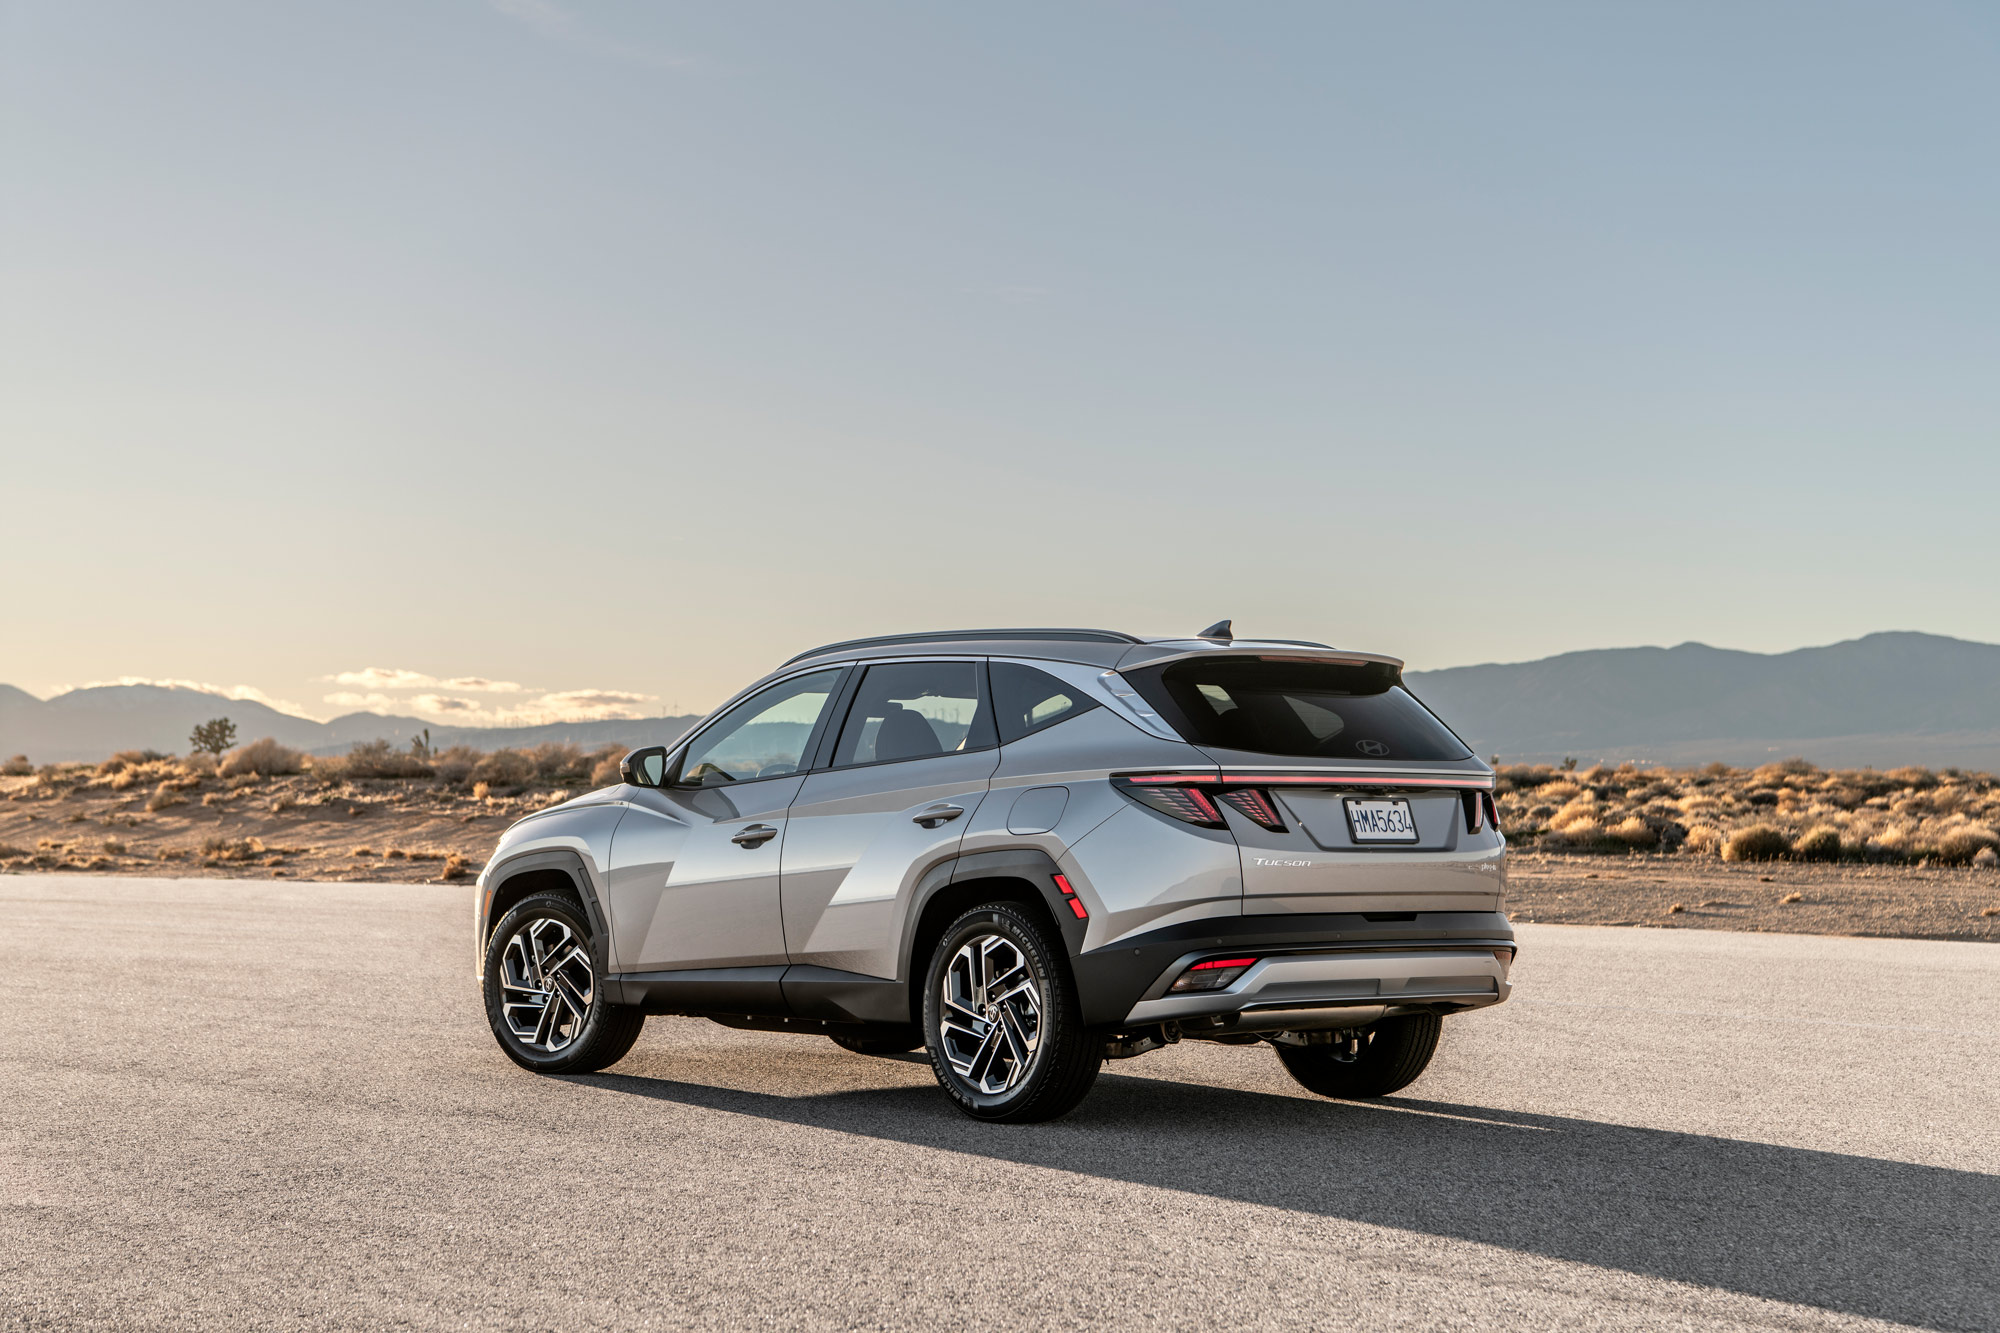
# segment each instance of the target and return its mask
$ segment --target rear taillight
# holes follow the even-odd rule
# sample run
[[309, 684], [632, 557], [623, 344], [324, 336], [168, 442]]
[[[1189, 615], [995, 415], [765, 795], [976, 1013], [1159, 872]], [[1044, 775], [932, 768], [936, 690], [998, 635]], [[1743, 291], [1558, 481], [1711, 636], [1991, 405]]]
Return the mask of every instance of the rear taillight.
[[1223, 828], [1227, 824], [1218, 806], [1227, 805], [1263, 828], [1284, 832], [1285, 824], [1269, 794], [1257, 787], [1232, 787], [1221, 791], [1218, 778], [1206, 775], [1148, 774], [1116, 776], [1113, 784], [1131, 799], [1178, 820], [1205, 827]]
[[1204, 827], [1225, 827], [1225, 821], [1208, 793], [1200, 789], [1200, 784], [1212, 785], [1216, 779], [1171, 775], [1146, 775], [1113, 778], [1114, 785], [1128, 797], [1139, 803], [1183, 822]]
[[1482, 793], [1481, 798], [1484, 805], [1488, 822], [1496, 833], [1500, 832], [1500, 819], [1497, 807], [1497, 797], [1491, 793]]
[[1467, 834], [1476, 834], [1485, 826], [1485, 806], [1481, 794], [1473, 791], [1461, 792], [1461, 798]]
[[1225, 791], [1216, 799], [1229, 805], [1258, 825], [1269, 830], [1284, 831], [1285, 827], [1272, 802], [1265, 792], [1252, 788]]
[[1221, 990], [1233, 983], [1259, 960], [1255, 957], [1240, 957], [1203, 960], [1188, 967], [1169, 987], [1170, 993], [1203, 992]]

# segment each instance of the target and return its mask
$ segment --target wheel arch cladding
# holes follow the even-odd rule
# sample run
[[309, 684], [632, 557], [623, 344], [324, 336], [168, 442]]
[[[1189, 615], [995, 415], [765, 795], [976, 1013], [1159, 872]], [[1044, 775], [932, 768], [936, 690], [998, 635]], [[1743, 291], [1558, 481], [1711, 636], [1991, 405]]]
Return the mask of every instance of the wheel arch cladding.
[[923, 988], [933, 951], [952, 921], [973, 908], [988, 902], [1010, 902], [1023, 908], [1061, 945], [1063, 953], [1072, 959], [1081, 947], [1084, 923], [1060, 908], [1060, 890], [1055, 886], [1056, 862], [1040, 849], [975, 853], [955, 861], [948, 881], [938, 883], [911, 917], [912, 927], [904, 956], [912, 1022], [920, 1020]]
[[546, 891], [563, 892], [579, 901], [591, 931], [593, 963], [601, 977], [608, 971], [608, 929], [592, 883], [581, 857], [572, 851], [529, 852], [503, 863], [491, 876], [496, 886], [483, 925], [482, 948], [490, 943], [492, 933], [508, 909], [536, 893]]

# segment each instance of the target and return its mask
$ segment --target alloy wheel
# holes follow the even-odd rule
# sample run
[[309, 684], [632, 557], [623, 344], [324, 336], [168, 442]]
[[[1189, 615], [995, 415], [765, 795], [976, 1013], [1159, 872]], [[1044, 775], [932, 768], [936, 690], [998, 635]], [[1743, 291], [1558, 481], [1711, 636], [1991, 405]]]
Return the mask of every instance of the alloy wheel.
[[1042, 1036], [1044, 1004], [1041, 987], [1024, 951], [1013, 941], [999, 934], [982, 934], [967, 941], [954, 954], [941, 982], [940, 1040], [952, 1071], [975, 1091], [988, 1096], [1009, 1092], [1028, 1075]]
[[500, 970], [501, 1008], [506, 1025], [516, 1040], [532, 1051], [551, 1054], [564, 1050], [581, 1037], [594, 995], [594, 976], [584, 940], [565, 923], [552, 917], [539, 917], [522, 924], [508, 940], [502, 954]]

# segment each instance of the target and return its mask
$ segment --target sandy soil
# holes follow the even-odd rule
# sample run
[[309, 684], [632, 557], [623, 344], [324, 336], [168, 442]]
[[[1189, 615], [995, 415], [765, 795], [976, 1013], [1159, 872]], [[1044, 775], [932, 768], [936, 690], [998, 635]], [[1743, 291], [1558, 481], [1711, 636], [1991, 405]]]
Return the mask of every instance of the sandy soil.
[[347, 782], [331, 788], [307, 778], [273, 778], [230, 787], [215, 782], [187, 792], [187, 803], [149, 813], [146, 790], [73, 789], [53, 795], [27, 782], [16, 783], [0, 802], [0, 871], [74, 871], [112, 874], [424, 882], [466, 878], [477, 873], [505, 828], [522, 815], [575, 794], [567, 791], [531, 792], [512, 797], [480, 798], [445, 784], [390, 781]]
[[[58, 791], [22, 778], [0, 785], [0, 871], [421, 882], [464, 879], [476, 874], [509, 822], [567, 797], [575, 790], [540, 789], [486, 797], [447, 783], [371, 780], [330, 783], [304, 776], [223, 783], [214, 779], [186, 791], [187, 803], [148, 812], [145, 790], [78, 787]], [[1509, 909], [1516, 921], [2000, 941], [2000, 870], [1851, 863], [1730, 863], [1711, 855], [1639, 853], [1605, 855], [1520, 851], [1511, 859]]]
[[1509, 912], [1516, 921], [1988, 941], [2000, 942], [2000, 872], [1989, 868], [1940, 868], [1842, 863], [1739, 863], [1686, 855], [1593, 856], [1528, 853], [1512, 856], [1509, 869]]

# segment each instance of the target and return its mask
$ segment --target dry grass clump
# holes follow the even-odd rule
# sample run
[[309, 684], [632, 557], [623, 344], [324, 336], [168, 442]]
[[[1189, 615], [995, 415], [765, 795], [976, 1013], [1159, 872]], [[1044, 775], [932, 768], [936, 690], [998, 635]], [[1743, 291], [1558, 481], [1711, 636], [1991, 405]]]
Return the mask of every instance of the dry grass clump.
[[224, 778], [247, 776], [270, 777], [297, 774], [304, 769], [304, 756], [299, 752], [281, 744], [271, 737], [265, 737], [251, 742], [231, 752], [220, 764], [217, 772]]
[[31, 776], [34, 772], [34, 767], [26, 755], [15, 755], [0, 763], [0, 776], [11, 777], [22, 777]]
[[446, 880], [453, 880], [461, 878], [470, 872], [467, 858], [461, 853], [452, 850], [445, 858], [441, 871], [441, 877]]
[[1725, 861], [1763, 861], [1783, 858], [1792, 850], [1791, 840], [1780, 830], [1768, 825], [1760, 824], [1736, 830], [1723, 843], [1722, 856]]
[[418, 754], [394, 749], [386, 739], [357, 743], [345, 755], [334, 757], [316, 757], [312, 765], [315, 776], [339, 779], [426, 779], [434, 776], [431, 762]]
[[199, 852], [206, 863], [234, 862], [245, 862], [264, 856], [267, 850], [265, 844], [255, 837], [232, 839], [220, 837], [210, 837], [201, 844]]
[[170, 808], [187, 804], [186, 798], [171, 783], [162, 781], [145, 803], [145, 808], [148, 812], [155, 813]]
[[[2000, 855], [2000, 782], [1991, 775], [1911, 767], [1892, 770], [1823, 770], [1799, 758], [1748, 770], [1715, 763], [1699, 769], [1670, 770], [1627, 764], [1564, 771], [1537, 765], [1500, 768], [1496, 790], [1503, 829], [1515, 847], [1691, 855], [1966, 864], [1991, 847]], [[1767, 831], [1758, 838], [1737, 838], [1754, 827]], [[1785, 843], [1778, 851], [1772, 833]]]

